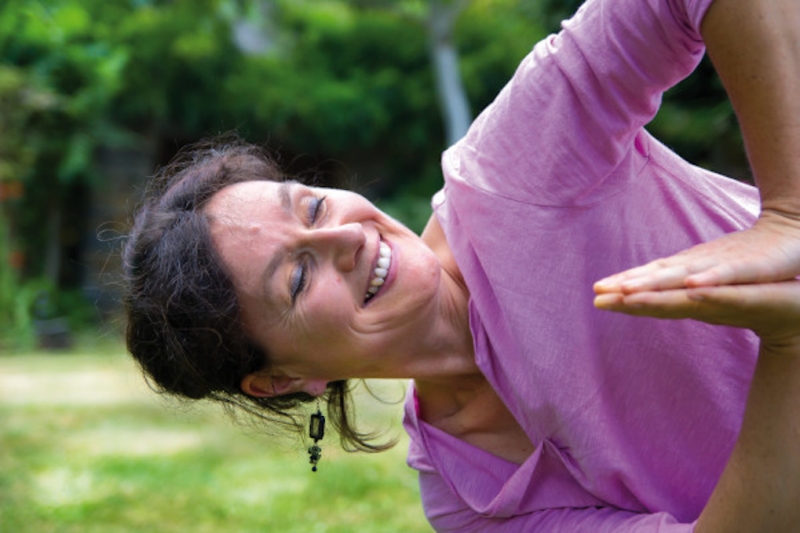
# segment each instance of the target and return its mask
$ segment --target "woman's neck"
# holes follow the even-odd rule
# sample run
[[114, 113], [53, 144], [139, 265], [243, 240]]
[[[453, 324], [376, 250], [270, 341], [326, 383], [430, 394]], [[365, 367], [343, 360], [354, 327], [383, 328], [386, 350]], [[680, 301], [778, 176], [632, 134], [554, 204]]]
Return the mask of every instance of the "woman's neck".
[[521, 464], [533, 450], [533, 444], [476, 365], [468, 312], [469, 292], [437, 219], [432, 216], [422, 235], [423, 239], [438, 257], [442, 266], [443, 297], [439, 317], [443, 322], [432, 329], [441, 332], [438, 348], [431, 350], [424, 359], [427, 365], [414, 375], [415, 388], [420, 410], [419, 416], [428, 423], [464, 441], [509, 461]]
[[437, 324], [432, 324], [431, 333], [428, 339], [428, 349], [421, 365], [413, 377], [417, 381], [438, 381], [480, 374], [474, 359], [474, 351], [469, 324], [468, 304], [469, 300], [469, 292], [448, 244], [443, 231], [435, 215], [430, 219], [421, 237], [439, 259], [442, 269], [440, 298]]

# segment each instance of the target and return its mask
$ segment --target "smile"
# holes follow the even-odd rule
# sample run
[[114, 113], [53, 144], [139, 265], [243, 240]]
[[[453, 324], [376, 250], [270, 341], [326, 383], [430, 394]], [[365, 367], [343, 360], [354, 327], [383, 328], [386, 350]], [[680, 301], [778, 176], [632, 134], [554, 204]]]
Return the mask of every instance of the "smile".
[[391, 263], [391, 258], [392, 254], [391, 249], [386, 243], [380, 241], [379, 254], [379, 258], [372, 274], [372, 278], [370, 281], [370, 285], [365, 296], [364, 303], [366, 303], [374, 297], [385, 283]]

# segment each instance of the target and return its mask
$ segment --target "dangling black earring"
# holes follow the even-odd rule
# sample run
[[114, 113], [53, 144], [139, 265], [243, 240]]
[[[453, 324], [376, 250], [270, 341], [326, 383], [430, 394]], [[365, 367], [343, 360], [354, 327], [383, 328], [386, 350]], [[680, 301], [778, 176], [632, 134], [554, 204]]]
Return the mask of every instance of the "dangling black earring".
[[310, 462], [312, 465], [312, 471], [317, 472], [317, 464], [321, 457], [323, 451], [316, 443], [324, 437], [325, 422], [325, 418], [322, 414], [319, 405], [319, 400], [317, 400], [317, 413], [310, 415], [309, 436], [314, 440], [314, 444], [307, 449], [310, 456]]

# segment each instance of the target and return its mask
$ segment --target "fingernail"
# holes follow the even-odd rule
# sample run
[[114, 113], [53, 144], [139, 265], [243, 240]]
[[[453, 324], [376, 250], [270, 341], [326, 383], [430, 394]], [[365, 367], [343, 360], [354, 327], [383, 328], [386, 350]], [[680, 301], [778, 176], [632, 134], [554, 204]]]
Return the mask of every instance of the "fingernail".
[[618, 289], [618, 287], [610, 278], [606, 278], [593, 283], [593, 290], [596, 292], [612, 292]]
[[687, 291], [687, 297], [689, 300], [696, 301], [705, 301], [706, 299], [706, 295], [702, 294], [697, 291], [691, 289]]
[[597, 308], [604, 308], [610, 304], [609, 298], [605, 295], [599, 295], [595, 297], [593, 301], [593, 305]]
[[620, 297], [618, 293], [611, 294], [602, 294], [595, 297], [593, 303], [596, 308], [605, 309], [612, 308], [620, 303]]

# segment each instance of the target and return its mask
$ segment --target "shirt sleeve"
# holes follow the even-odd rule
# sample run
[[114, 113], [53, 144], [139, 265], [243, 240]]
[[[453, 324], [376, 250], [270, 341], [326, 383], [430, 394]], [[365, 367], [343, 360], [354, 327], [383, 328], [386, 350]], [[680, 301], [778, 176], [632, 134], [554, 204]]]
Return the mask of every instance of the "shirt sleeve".
[[423, 472], [419, 475], [426, 515], [433, 528], [440, 533], [469, 533], [473, 532], [510, 533], [532, 532], [544, 533], [691, 533], [694, 529], [695, 523], [678, 523], [672, 515], [663, 512], [650, 514], [635, 513], [607, 507], [571, 508], [555, 508], [507, 517], [488, 517], [480, 515], [462, 503], [452, 493], [440, 476], [434, 472]]
[[612, 174], [635, 176], [637, 163], [630, 157], [646, 155], [641, 128], [654, 117], [660, 105], [662, 94], [692, 72], [705, 52], [699, 27], [711, 0], [588, 0], [558, 34], [541, 41], [523, 61], [512, 79], [495, 100], [476, 120], [465, 138], [448, 152], [444, 162], [473, 184], [489, 191], [511, 197], [525, 194], [526, 200], [543, 205], [577, 205]]

